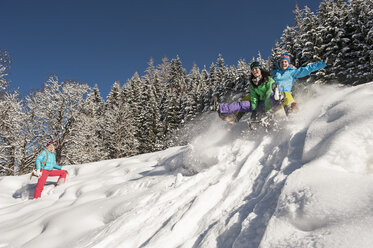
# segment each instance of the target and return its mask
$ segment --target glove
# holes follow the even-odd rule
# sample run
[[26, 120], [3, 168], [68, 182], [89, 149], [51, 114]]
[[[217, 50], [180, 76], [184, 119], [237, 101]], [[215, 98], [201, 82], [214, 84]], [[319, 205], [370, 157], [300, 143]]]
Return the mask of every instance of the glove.
[[36, 170], [33, 171], [35, 176], [39, 178], [42, 174], [40, 169]]

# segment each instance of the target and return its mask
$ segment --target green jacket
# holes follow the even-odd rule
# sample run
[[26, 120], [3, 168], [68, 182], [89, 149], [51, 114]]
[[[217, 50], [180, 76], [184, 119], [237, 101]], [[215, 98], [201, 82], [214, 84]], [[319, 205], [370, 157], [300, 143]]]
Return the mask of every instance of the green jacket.
[[254, 110], [257, 108], [259, 100], [260, 101], [264, 101], [265, 106], [265, 110], [266, 112], [271, 111], [270, 94], [271, 96], [272, 90], [272, 84], [275, 82], [271, 76], [268, 76], [268, 81], [256, 86], [252, 84], [250, 86], [250, 93], [251, 109]]

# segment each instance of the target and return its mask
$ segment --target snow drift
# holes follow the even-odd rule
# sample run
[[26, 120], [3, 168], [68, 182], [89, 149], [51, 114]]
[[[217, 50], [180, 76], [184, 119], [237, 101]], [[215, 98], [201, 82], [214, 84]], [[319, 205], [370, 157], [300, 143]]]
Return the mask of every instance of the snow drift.
[[373, 210], [373, 153], [373, 83], [351, 88], [318, 87], [310, 99], [298, 96], [301, 111], [284, 125], [283, 129], [269, 133], [249, 133], [243, 123], [231, 128], [227, 127], [214, 115], [209, 116], [211, 124], [187, 146], [174, 147], [165, 151], [127, 158], [74, 166], [64, 166], [69, 172], [68, 182], [55, 188], [52, 179], [48, 181], [41, 199], [32, 200], [36, 180], [29, 181], [28, 176], [0, 177], [0, 247], [209, 247], [373, 247]]

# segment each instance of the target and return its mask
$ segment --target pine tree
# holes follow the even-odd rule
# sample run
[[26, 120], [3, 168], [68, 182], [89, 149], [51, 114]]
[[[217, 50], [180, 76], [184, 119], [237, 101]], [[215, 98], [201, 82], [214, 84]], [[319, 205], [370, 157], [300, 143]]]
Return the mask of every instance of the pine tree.
[[97, 84], [92, 91], [88, 93], [88, 94], [81, 112], [76, 118], [74, 127], [72, 128], [71, 137], [67, 143], [64, 155], [66, 163], [73, 164], [79, 164], [92, 162], [101, 160], [108, 157], [108, 154], [105, 148], [102, 131], [103, 125], [103, 100], [101, 97]]
[[[249, 65], [242, 59], [238, 61], [237, 71], [236, 82], [235, 86], [234, 91], [239, 93], [239, 95], [238, 97], [240, 98], [249, 93], [249, 80], [250, 70]], [[232, 99], [235, 100], [239, 100], [237, 99]]]
[[275, 49], [274, 47], [271, 51], [271, 55], [269, 59], [270, 67], [269, 65], [270, 71], [275, 69], [277, 68], [277, 64], [280, 57], [284, 52], [287, 52], [281, 46], [280, 42], [276, 41], [275, 44]]
[[217, 75], [214, 75], [216, 82], [215, 90], [214, 91], [214, 95], [218, 96], [219, 100], [220, 99], [224, 98], [224, 95], [231, 92], [226, 92], [228, 91], [228, 87], [231, 86], [229, 81], [228, 80], [228, 71], [224, 64], [224, 59], [223, 59], [221, 54], [219, 54], [216, 64], [214, 73]]
[[187, 93], [188, 91], [185, 108], [186, 120], [190, 120], [195, 119], [196, 115], [200, 113], [202, 109], [199, 107], [198, 100], [198, 96], [200, 95], [199, 90], [200, 92], [201, 76], [199, 70], [199, 69], [196, 64], [194, 64], [188, 76], [189, 80], [188, 88]]
[[173, 94], [177, 94], [175, 95], [180, 96], [185, 95], [187, 87], [186, 82], [186, 74], [185, 69], [182, 68], [182, 64], [178, 55], [177, 58], [171, 60], [170, 69], [170, 76], [168, 82], [168, 86]]
[[[368, 33], [366, 37], [366, 42], [368, 46], [369, 52], [369, 54], [368, 52], [370, 58], [369, 62], [370, 66], [370, 75], [373, 75], [373, 1], [368, 1], [367, 3], [367, 7], [369, 11], [367, 14], [367, 24], [366, 22]], [[372, 80], [369, 76], [368, 81]]]
[[351, 40], [350, 44], [350, 49], [345, 55], [346, 63], [346, 77], [355, 84], [365, 83], [373, 78], [371, 73], [371, 69], [370, 62], [371, 61], [370, 52], [371, 48], [368, 43], [366, 38], [370, 31], [370, 27], [368, 26], [369, 14], [371, 10], [372, 5], [371, 1], [363, 0], [350, 0], [350, 6], [347, 24], [347, 34]]
[[326, 69], [325, 80], [329, 81], [336, 80], [343, 82], [345, 78], [344, 73], [345, 67], [344, 63], [345, 61], [344, 57], [346, 52], [350, 49], [349, 46], [350, 39], [346, 35], [345, 25], [347, 14], [348, 16], [347, 4], [343, 0], [325, 1], [320, 4], [318, 16], [319, 28], [319, 32], [322, 39], [322, 50], [321, 48], [322, 59], [328, 59], [328, 66]]
[[[163, 57], [162, 60], [162, 64], [160, 64], [157, 68], [157, 78], [160, 86], [158, 91], [157, 93], [159, 97], [158, 98], [158, 103], [160, 114], [160, 121], [165, 122], [168, 107], [167, 104], [167, 95], [170, 89], [168, 83], [170, 79], [170, 68], [171, 66], [169, 62], [167, 57]], [[163, 133], [164, 135], [166, 132], [166, 127], [164, 124]]]
[[7, 74], [7, 72], [5, 71], [9, 70], [11, 62], [11, 59], [7, 51], [3, 50], [0, 47], [0, 91], [3, 90], [5, 90], [7, 88], [8, 82], [6, 78]]
[[293, 52], [288, 54], [293, 57], [293, 59], [292, 63], [297, 67], [301, 66], [303, 62], [302, 59], [302, 52], [304, 44], [302, 42], [301, 37], [300, 37], [302, 33], [303, 27], [305, 25], [304, 20], [304, 10], [300, 9], [298, 5], [297, 3], [295, 10], [294, 9], [295, 19], [295, 23], [293, 37]]
[[137, 144], [135, 144], [134, 132], [132, 129], [133, 125], [132, 120], [130, 105], [127, 101], [124, 100], [124, 93], [121, 88], [119, 81], [116, 81], [113, 86], [108, 96], [105, 106], [105, 110], [104, 114], [105, 118], [104, 129], [104, 134], [105, 146], [109, 154], [109, 158], [118, 158], [127, 156], [131, 155], [135, 152], [137, 148]]

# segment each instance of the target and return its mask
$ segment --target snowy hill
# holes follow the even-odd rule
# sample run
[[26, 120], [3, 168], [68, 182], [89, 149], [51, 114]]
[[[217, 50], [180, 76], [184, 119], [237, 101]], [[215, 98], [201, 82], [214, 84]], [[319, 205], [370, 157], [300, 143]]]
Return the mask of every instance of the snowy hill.
[[289, 121], [284, 124], [285, 128], [272, 133], [249, 133], [242, 123], [230, 129], [214, 115], [209, 116], [211, 122], [188, 146], [171, 148], [165, 151], [128, 158], [74, 166], [64, 166], [69, 172], [68, 183], [57, 187], [47, 182], [41, 199], [31, 200], [36, 183], [35, 177], [30, 183], [27, 175], [16, 177], [0, 177], [0, 247], [214, 247], [339, 247], [373, 247], [373, 152], [373, 83], [351, 88], [316, 87], [317, 96], [310, 98], [298, 96], [301, 111]]

